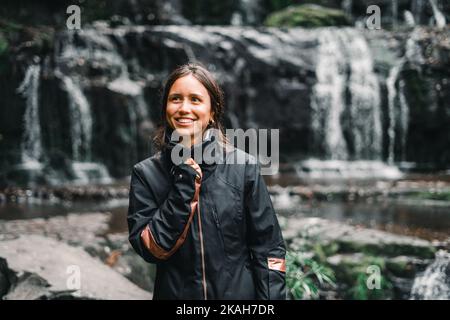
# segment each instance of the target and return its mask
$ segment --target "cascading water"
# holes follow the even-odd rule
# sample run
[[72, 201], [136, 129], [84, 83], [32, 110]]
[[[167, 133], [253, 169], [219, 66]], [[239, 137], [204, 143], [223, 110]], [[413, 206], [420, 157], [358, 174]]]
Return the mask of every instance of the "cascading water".
[[254, 24], [258, 22], [259, 18], [260, 8], [260, 4], [258, 0], [239, 0], [238, 2], [239, 6], [239, 10], [233, 13], [230, 21], [231, 25], [239, 26], [245, 24]]
[[[70, 115], [62, 120], [70, 124], [62, 137], [73, 140], [72, 160], [80, 162], [103, 161], [122, 174], [128, 164], [144, 145], [142, 138], [148, 133], [140, 129], [144, 120], [148, 120], [147, 107], [143, 91], [152, 99], [160, 81], [174, 64], [194, 57], [213, 69], [224, 80], [229, 106], [227, 120], [235, 127], [256, 127], [261, 125], [286, 128], [286, 136], [305, 133], [303, 140], [299, 139], [299, 148], [306, 159], [313, 157], [326, 161], [337, 161], [332, 165], [344, 173], [352, 169], [343, 162], [360, 161], [382, 161], [382, 150], [387, 150], [389, 165], [404, 160], [409, 110], [404, 92], [405, 84], [400, 76], [403, 66], [413, 68], [425, 62], [422, 53], [423, 28], [418, 27], [407, 40], [405, 57], [398, 65], [388, 59], [398, 60], [390, 48], [378, 50], [378, 40], [382, 47], [386, 44], [385, 36], [352, 28], [291, 29], [238, 27], [163, 26], [147, 27], [126, 26], [114, 28], [95, 25], [78, 32], [61, 32], [55, 45], [55, 74], [67, 96]], [[116, 166], [116, 158], [120, 158], [120, 151], [114, 150], [99, 161], [97, 145], [92, 149], [91, 142], [104, 138], [112, 132], [111, 138], [127, 147], [127, 159]], [[380, 98], [381, 91], [378, 81], [386, 65], [394, 65], [387, 81], [388, 99]], [[294, 115], [288, 119], [283, 113], [277, 113], [277, 108], [284, 107]], [[392, 39], [396, 52], [403, 52], [402, 42]], [[114, 108], [114, 117], [103, 108], [108, 108], [102, 97]], [[386, 50], [390, 52], [385, 60], [380, 57]], [[382, 117], [381, 112], [386, 109], [390, 113]], [[119, 130], [110, 130], [108, 122]], [[296, 152], [294, 144], [287, 152]], [[382, 132], [383, 127], [389, 128], [387, 134]], [[52, 148], [62, 139], [55, 139]], [[45, 137], [54, 134], [46, 130]], [[358, 168], [368, 167], [359, 163]], [[380, 68], [374, 68], [374, 60]], [[257, 111], [261, 105], [264, 112]], [[153, 118], [157, 112], [151, 112]]]
[[[356, 29], [331, 29], [323, 29], [319, 35], [319, 44], [316, 69], [317, 82], [313, 89], [312, 105], [312, 127], [315, 139], [313, 144], [318, 145], [325, 143], [325, 160], [310, 159], [305, 161], [301, 161], [297, 166], [297, 173], [303, 178], [370, 178], [377, 177], [389, 179], [398, 179], [401, 175], [400, 171], [395, 167], [387, 165], [382, 162], [382, 145], [381, 102], [379, 81], [374, 69], [374, 63], [371, 51], [364, 36]], [[406, 101], [400, 98], [402, 104]], [[345, 118], [348, 122], [341, 122]]]
[[[424, 62], [424, 58], [418, 40], [420, 36], [420, 30], [416, 26], [412, 31], [406, 43], [405, 56], [400, 59], [391, 69], [388, 77], [386, 83], [388, 94], [388, 111], [389, 115], [388, 132], [388, 163], [393, 164], [396, 160], [405, 161], [406, 147], [406, 143], [409, 126], [409, 106], [404, 92], [405, 82], [401, 79], [400, 74], [406, 62], [409, 62], [409, 65], [421, 72], [421, 66]], [[396, 150], [400, 150], [400, 155], [396, 158], [395, 154]], [[397, 142], [400, 144], [400, 148], [395, 148]], [[399, 138], [396, 134], [400, 134]]]
[[438, 28], [444, 28], [446, 24], [446, 20], [445, 16], [439, 8], [437, 2], [436, 4], [436, 0], [429, 0], [433, 10], [434, 20], [435, 18], [435, 23]]
[[340, 119], [345, 107], [344, 98], [345, 80], [346, 82], [345, 69], [345, 61], [340, 43], [336, 34], [340, 31], [330, 29], [324, 29], [318, 34], [319, 46], [317, 56], [316, 72], [317, 82], [313, 89], [313, 96], [311, 100], [312, 114], [312, 127], [315, 137], [314, 145], [320, 145], [321, 141], [326, 143], [325, 149], [326, 157], [330, 159], [343, 160], [347, 160], [348, 156], [346, 143], [344, 138]]
[[62, 79], [64, 86], [69, 98], [69, 108], [70, 112], [72, 145], [73, 159], [76, 161], [89, 161], [91, 158], [92, 125], [92, 118], [90, 105], [83, 92], [78, 82], [70, 77], [64, 75]]
[[387, 79], [386, 82], [388, 93], [388, 111], [389, 115], [388, 136], [388, 163], [393, 164], [395, 160], [395, 145], [397, 141], [397, 132], [400, 132], [401, 156], [399, 160], [405, 160], [406, 142], [409, 124], [409, 109], [404, 92], [404, 87], [405, 85], [403, 80], [399, 79], [400, 71], [402, 70], [405, 60], [401, 59], [391, 70]]
[[406, 149], [407, 137], [409, 126], [409, 116], [410, 118], [409, 110], [409, 106], [407, 102], [406, 97], [404, 90], [406, 85], [404, 80], [400, 80], [399, 84], [400, 86], [400, 93], [399, 97], [400, 109], [400, 113], [401, 135], [401, 160], [404, 161], [406, 160]]
[[420, 24], [422, 22], [421, 15], [422, 15], [425, 2], [425, 0], [413, 0], [411, 6], [411, 12], [413, 13], [415, 22], [416, 24]]
[[398, 11], [399, 5], [398, 0], [392, 0], [392, 19], [392, 23], [394, 27], [397, 27], [398, 23]]
[[416, 25], [415, 17], [414, 16], [412, 12], [408, 10], [405, 10], [404, 12], [404, 16], [405, 24], [410, 27], [415, 27]]
[[435, 261], [431, 264], [430, 264], [422, 275], [415, 278], [411, 292], [411, 299], [424, 300], [450, 300], [450, 254], [443, 250], [437, 252]]
[[[354, 159], [381, 160], [381, 148], [382, 140], [380, 106], [380, 91], [377, 77], [374, 72], [372, 55], [364, 37], [356, 29], [323, 29], [319, 36], [320, 45], [319, 46], [316, 70], [317, 82], [313, 89], [312, 108], [313, 112], [312, 119], [312, 125], [317, 143], [325, 141], [327, 158], [334, 160], [350, 160], [350, 150]], [[347, 105], [350, 118], [349, 132], [349, 141], [344, 140], [344, 131], [341, 119]], [[350, 97], [348, 102], [345, 98], [347, 91]]]
[[364, 37], [356, 29], [345, 29], [340, 35], [342, 43], [347, 45], [344, 46], [349, 67], [350, 76], [348, 83], [351, 98], [349, 105], [352, 131], [351, 132], [355, 159], [360, 159], [381, 160], [382, 136], [381, 120], [380, 101], [380, 90], [377, 76], [374, 71], [374, 64], [371, 51]]
[[[395, 154], [396, 134], [397, 130], [400, 134], [400, 148], [401, 152], [399, 160], [403, 161], [405, 160], [406, 146], [406, 142], [409, 124], [409, 109], [404, 92], [405, 84], [403, 80], [399, 80], [399, 70], [403, 65], [394, 66], [387, 81], [388, 89], [389, 126], [388, 130], [389, 146], [388, 163], [393, 164], [395, 160]], [[397, 90], [397, 80], [398, 82], [399, 90]]]
[[347, 17], [351, 18], [352, 16], [352, 12], [353, 0], [343, 0], [341, 4], [341, 7], [342, 9], [345, 13]]
[[395, 108], [397, 96], [397, 92], [396, 85], [398, 78], [400, 72], [403, 65], [403, 63], [399, 63], [392, 68], [391, 69], [388, 77], [386, 81], [387, 88], [388, 92], [388, 114], [389, 124], [387, 133], [389, 141], [388, 142], [388, 163], [393, 165], [394, 161], [394, 153], [395, 135], [396, 137], [395, 128], [396, 123], [394, 120], [396, 116]]
[[[95, 175], [103, 177], [103, 181], [109, 181], [109, 176], [105, 167], [98, 163], [92, 163], [92, 135], [94, 122], [89, 100], [84, 93], [83, 86], [89, 85], [89, 81], [98, 81], [106, 84], [107, 89], [127, 97], [126, 109], [128, 113], [130, 133], [132, 137], [130, 141], [135, 158], [137, 159], [137, 145], [138, 125], [139, 121], [148, 119], [148, 110], [143, 94], [143, 85], [138, 82], [131, 80], [126, 63], [118, 52], [117, 47], [113, 42], [113, 38], [121, 45], [125, 45], [121, 31], [117, 31], [101, 26], [94, 28], [87, 28], [76, 33], [67, 33], [60, 42], [56, 57], [58, 64], [57, 74], [63, 83], [69, 99], [71, 118], [71, 131], [74, 165], [80, 172], [78, 181], [82, 182], [89, 175], [80, 171], [97, 171]], [[100, 71], [98, 75], [92, 79], [84, 74], [83, 67], [87, 63]], [[84, 76], [84, 82], [80, 81]]]
[[41, 133], [39, 114], [39, 94], [40, 72], [41, 68], [39, 64], [31, 64], [27, 70], [24, 79], [17, 90], [20, 93], [26, 97], [26, 108], [24, 116], [24, 132], [22, 140], [22, 163], [34, 167], [39, 167], [39, 163], [43, 154], [42, 150]]

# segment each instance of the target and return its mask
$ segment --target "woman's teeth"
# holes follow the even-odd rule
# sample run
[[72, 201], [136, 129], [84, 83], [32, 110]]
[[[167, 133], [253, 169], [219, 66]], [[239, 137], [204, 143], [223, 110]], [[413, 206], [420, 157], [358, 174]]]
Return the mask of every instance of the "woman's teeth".
[[188, 119], [184, 118], [182, 119], [177, 119], [178, 122], [183, 123], [190, 123], [194, 121], [192, 119]]

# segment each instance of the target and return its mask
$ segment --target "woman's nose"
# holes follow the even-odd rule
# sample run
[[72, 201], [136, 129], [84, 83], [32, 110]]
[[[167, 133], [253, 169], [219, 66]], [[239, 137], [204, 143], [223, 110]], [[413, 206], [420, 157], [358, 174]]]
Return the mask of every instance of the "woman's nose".
[[178, 111], [185, 112], [190, 112], [191, 110], [191, 106], [188, 100], [184, 99], [182, 102]]

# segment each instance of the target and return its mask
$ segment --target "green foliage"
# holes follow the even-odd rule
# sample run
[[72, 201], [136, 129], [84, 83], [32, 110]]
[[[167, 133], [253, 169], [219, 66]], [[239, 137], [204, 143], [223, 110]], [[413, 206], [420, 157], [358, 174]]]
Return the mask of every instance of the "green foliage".
[[[364, 300], [381, 299], [389, 299], [393, 297], [393, 286], [386, 275], [388, 273], [385, 259], [381, 257], [369, 256], [364, 256], [361, 260], [355, 261], [343, 261], [338, 267], [336, 278], [340, 282], [347, 284], [349, 288], [346, 293], [346, 297], [350, 299]], [[379, 268], [378, 280], [379, 284], [379, 288], [370, 288], [368, 285], [368, 279], [370, 283], [374, 278], [369, 278], [373, 274], [367, 271], [370, 266]]]
[[374, 300], [389, 299], [393, 297], [392, 289], [393, 287], [389, 280], [381, 273], [380, 278], [380, 287], [371, 289], [368, 287], [367, 282], [369, 279], [370, 275], [365, 272], [357, 273], [356, 280], [353, 287], [349, 290], [352, 299], [361, 300]]
[[332, 9], [323, 7], [316, 5], [293, 5], [281, 10], [273, 13], [267, 17], [264, 24], [270, 27], [294, 27], [298, 26], [310, 28], [329, 26], [338, 26], [349, 25], [350, 23], [342, 10]]
[[7, 51], [8, 47], [8, 43], [7, 41], [1, 32], [0, 33], [0, 57]]
[[315, 242], [313, 246], [314, 257], [321, 263], [326, 263], [327, 257], [331, 256], [338, 252], [339, 248], [339, 244], [335, 242], [325, 243], [319, 242]]
[[286, 284], [293, 299], [304, 299], [306, 298], [315, 299], [319, 298], [319, 289], [325, 285], [335, 286], [335, 279], [333, 271], [327, 267], [311, 259], [306, 257], [300, 253], [297, 253], [288, 251], [286, 258], [287, 267], [286, 274]]
[[11, 20], [0, 19], [0, 58], [9, 49], [20, 45], [25, 42], [27, 42], [27, 47], [33, 47], [39, 50], [51, 48], [53, 44], [54, 28], [46, 26], [33, 26], [23, 25]]
[[368, 243], [362, 243], [351, 241], [337, 241], [339, 246], [339, 251], [343, 253], [347, 253], [360, 252], [368, 256], [386, 256], [393, 257], [403, 255], [409, 255], [425, 259], [429, 259], [434, 257], [436, 250], [433, 246], [429, 245], [420, 246], [412, 245], [408, 243], [386, 243], [382, 244]]
[[450, 201], [450, 191], [439, 191], [435, 192], [429, 191], [427, 192], [421, 192], [416, 194], [415, 197], [419, 199], [428, 200], [448, 201]]

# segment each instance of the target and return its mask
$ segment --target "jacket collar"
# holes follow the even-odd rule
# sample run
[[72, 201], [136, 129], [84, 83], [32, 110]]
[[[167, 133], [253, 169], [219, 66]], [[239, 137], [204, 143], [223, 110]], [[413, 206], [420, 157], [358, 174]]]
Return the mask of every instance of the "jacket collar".
[[[198, 155], [202, 156], [204, 151], [206, 147], [217, 148], [215, 145], [219, 143], [217, 138], [214, 134], [214, 130], [211, 128], [209, 128], [204, 131], [202, 141], [190, 147], [190, 150], [185, 152], [190, 152], [192, 158], [198, 163], [204, 174], [203, 180], [214, 170], [218, 163], [207, 163], [201, 159], [196, 159], [195, 156]], [[174, 165], [171, 158], [171, 153], [174, 147], [177, 146], [178, 142], [171, 139], [171, 136], [174, 130], [170, 128], [166, 128], [164, 137], [165, 141], [165, 145], [162, 151], [165, 158], [164, 161], [168, 167], [169, 172], [171, 171]]]

